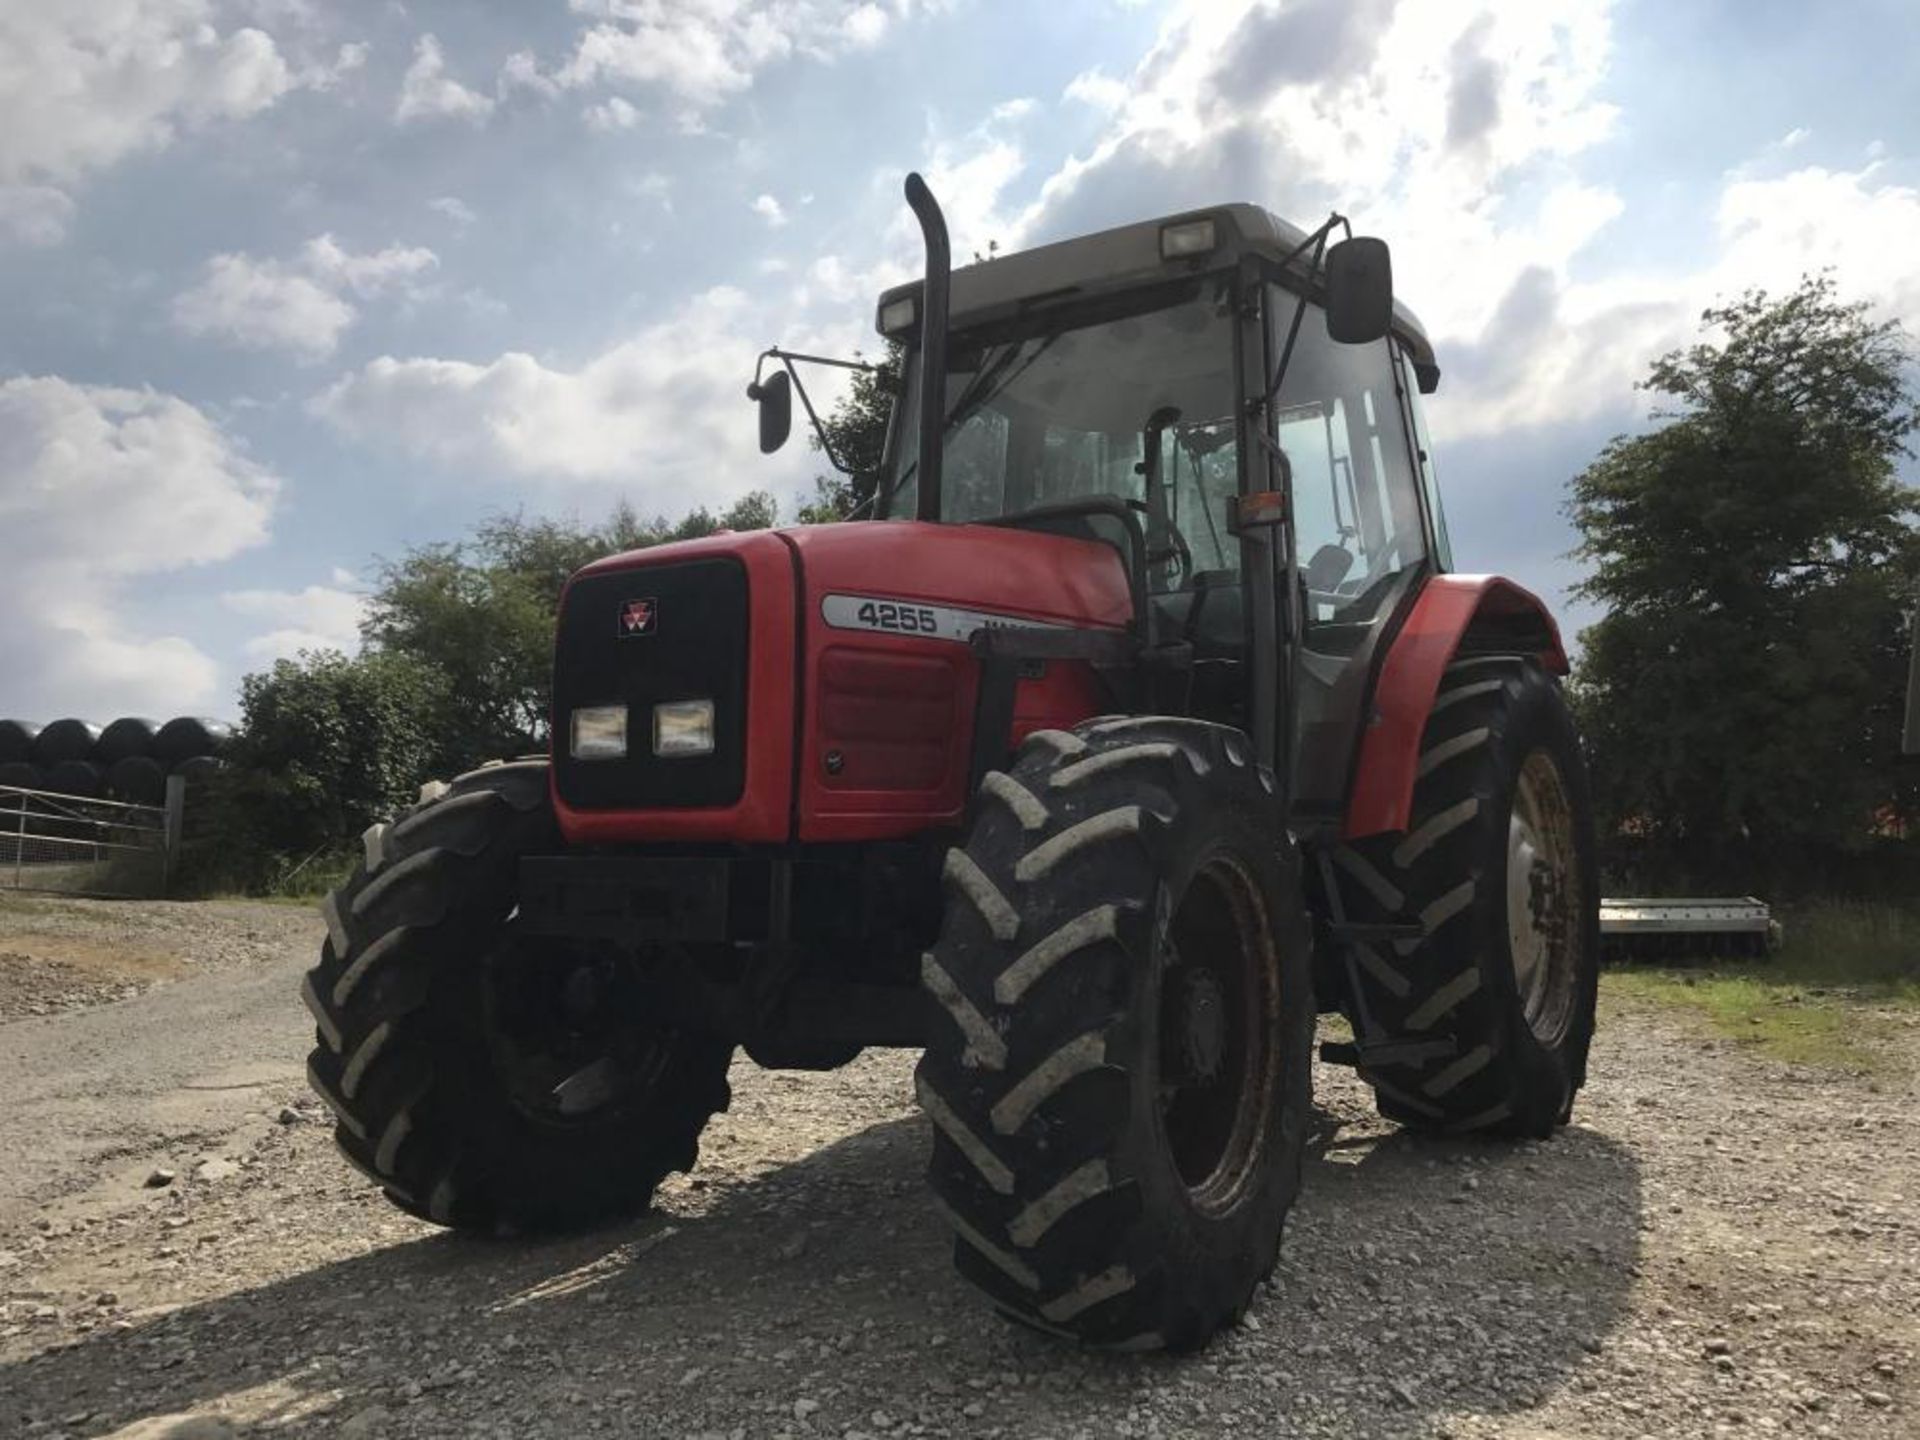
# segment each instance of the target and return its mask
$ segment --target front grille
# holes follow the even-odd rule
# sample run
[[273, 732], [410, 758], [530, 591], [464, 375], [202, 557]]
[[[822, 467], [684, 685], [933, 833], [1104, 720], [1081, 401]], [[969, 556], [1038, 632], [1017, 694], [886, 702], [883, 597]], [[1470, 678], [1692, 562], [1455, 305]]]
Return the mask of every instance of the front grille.
[[[569, 590], [557, 631], [553, 716], [556, 789], [563, 800], [576, 809], [691, 808], [729, 806], [740, 798], [744, 782], [749, 591], [744, 567], [734, 559], [715, 558], [595, 574], [576, 580]], [[715, 706], [715, 748], [711, 756], [661, 759], [652, 754], [652, 713], [657, 703], [710, 697]], [[575, 761], [568, 752], [569, 715], [577, 707], [623, 704], [628, 708], [628, 756], [623, 760]], [[637, 601], [651, 601], [650, 619], [634, 629], [633, 618]]]

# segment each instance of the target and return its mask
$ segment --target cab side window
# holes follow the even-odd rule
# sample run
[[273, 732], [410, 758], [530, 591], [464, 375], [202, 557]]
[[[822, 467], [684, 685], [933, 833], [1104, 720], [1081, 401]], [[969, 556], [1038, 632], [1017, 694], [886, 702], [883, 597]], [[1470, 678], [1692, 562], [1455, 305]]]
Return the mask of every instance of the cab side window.
[[1407, 402], [1421, 480], [1424, 487], [1432, 526], [1437, 567], [1443, 571], [1452, 570], [1453, 563], [1440, 493], [1432, 455], [1433, 447], [1412, 365], [1405, 352], [1396, 344], [1401, 370], [1401, 381]]
[[1276, 438], [1291, 468], [1297, 556], [1305, 597], [1308, 648], [1339, 654], [1354, 650], [1395, 589], [1395, 578], [1427, 556], [1417, 477], [1394, 387], [1394, 359], [1386, 341], [1354, 346], [1331, 342], [1315, 314], [1302, 327], [1277, 401]]

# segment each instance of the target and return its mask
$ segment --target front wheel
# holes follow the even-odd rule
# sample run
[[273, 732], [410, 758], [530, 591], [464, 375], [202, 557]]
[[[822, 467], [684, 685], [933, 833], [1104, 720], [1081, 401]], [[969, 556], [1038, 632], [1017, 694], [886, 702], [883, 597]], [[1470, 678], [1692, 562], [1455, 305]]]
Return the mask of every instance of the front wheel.
[[935, 1127], [930, 1182], [953, 1232], [956, 1267], [1013, 1318], [1105, 1347], [1192, 1349], [1239, 1315], [1276, 1258], [1284, 1219], [1298, 1188], [1308, 1107], [1312, 1003], [1298, 863], [1271, 789], [1238, 731], [1177, 718], [1105, 720], [1029, 738], [1010, 771], [985, 777], [970, 838], [946, 859], [947, 913], [938, 942], [922, 963], [925, 987], [944, 1014], [916, 1074], [920, 1101]]
[[1408, 832], [1364, 841], [1335, 853], [1333, 868], [1348, 919], [1411, 931], [1405, 938], [1352, 942], [1352, 983], [1343, 1005], [1355, 1029], [1360, 1066], [1385, 1116], [1414, 1127], [1544, 1137], [1566, 1121], [1585, 1074], [1595, 1017], [1599, 946], [1594, 821], [1579, 744], [1558, 686], [1535, 662], [1519, 656], [1461, 658], [1446, 671], [1424, 732]]
[[444, 1225], [492, 1231], [567, 1228], [643, 1210], [667, 1172], [692, 1168], [699, 1134], [712, 1112], [727, 1108], [729, 1044], [654, 1024], [630, 971], [619, 959], [520, 934], [515, 918], [519, 859], [560, 845], [547, 794], [547, 765], [542, 762], [493, 765], [460, 777], [394, 823], [367, 831], [364, 863], [322, 904], [329, 935], [301, 990], [318, 1028], [309, 1064], [309, 1084], [334, 1112], [340, 1150], [401, 1208]]

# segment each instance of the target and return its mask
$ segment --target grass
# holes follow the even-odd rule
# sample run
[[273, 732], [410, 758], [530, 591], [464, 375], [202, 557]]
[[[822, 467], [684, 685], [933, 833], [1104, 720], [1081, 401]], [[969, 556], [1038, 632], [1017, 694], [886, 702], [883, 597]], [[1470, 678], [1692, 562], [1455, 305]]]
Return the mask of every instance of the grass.
[[1897, 1064], [1884, 1043], [1897, 1029], [1882, 1013], [1885, 1007], [1920, 1008], [1920, 911], [1891, 905], [1833, 901], [1791, 907], [1781, 915], [1786, 941], [1777, 953], [1761, 961], [1710, 962], [1690, 968], [1628, 966], [1611, 970], [1603, 977], [1603, 993], [1622, 999], [1660, 1003], [1696, 1014], [1720, 1034], [1785, 1062], [1859, 1070], [1885, 1070]]

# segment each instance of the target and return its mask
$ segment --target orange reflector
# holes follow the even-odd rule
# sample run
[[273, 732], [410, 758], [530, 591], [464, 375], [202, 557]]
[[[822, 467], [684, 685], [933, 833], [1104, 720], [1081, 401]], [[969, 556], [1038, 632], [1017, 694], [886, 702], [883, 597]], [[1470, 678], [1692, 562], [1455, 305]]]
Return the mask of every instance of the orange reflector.
[[1288, 518], [1286, 493], [1282, 491], [1251, 492], [1235, 498], [1232, 529], [1241, 529], [1277, 525], [1285, 522]]

